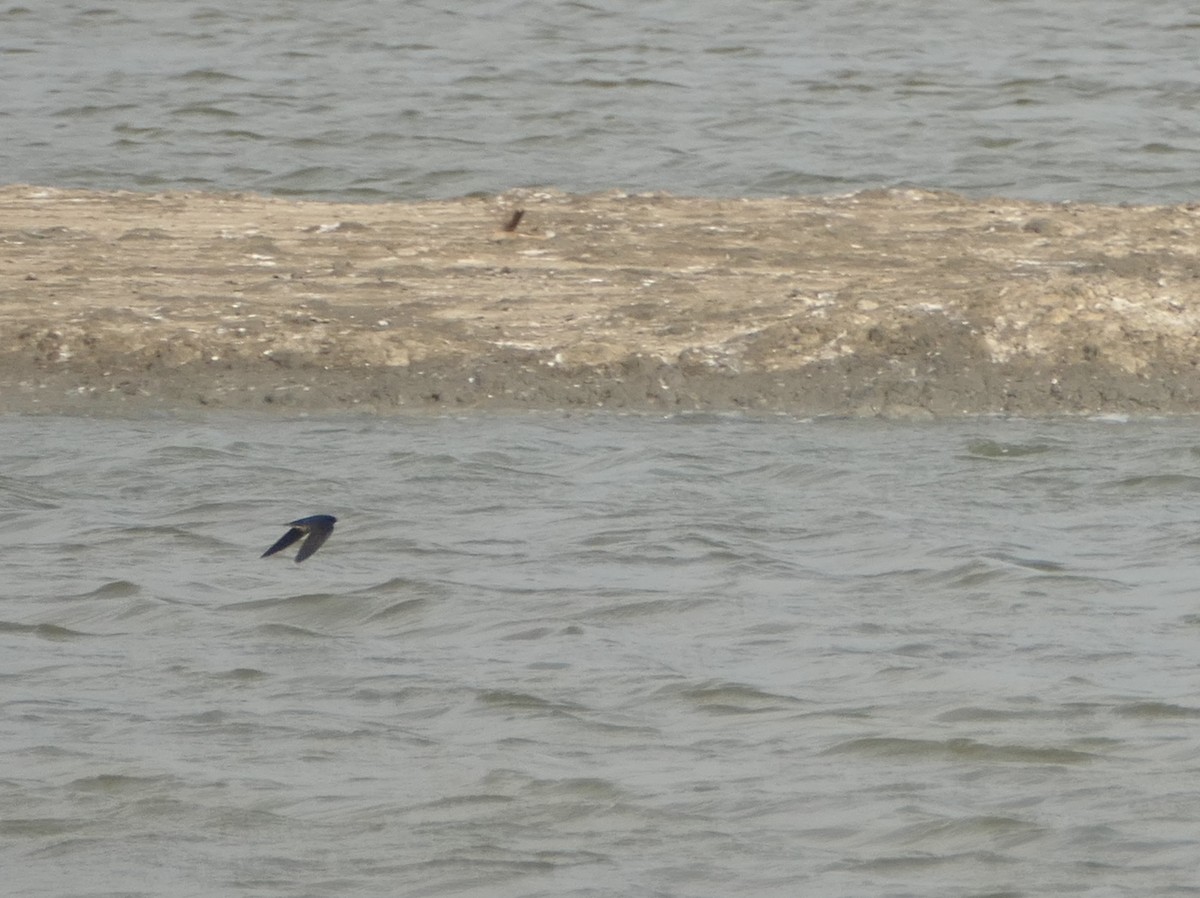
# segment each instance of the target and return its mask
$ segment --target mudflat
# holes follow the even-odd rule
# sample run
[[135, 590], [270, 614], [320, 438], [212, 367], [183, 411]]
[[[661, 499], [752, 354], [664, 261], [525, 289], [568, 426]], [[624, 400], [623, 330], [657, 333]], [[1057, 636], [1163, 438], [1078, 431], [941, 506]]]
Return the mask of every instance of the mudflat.
[[297, 411], [510, 409], [747, 410], [902, 417], [977, 414], [1195, 413], [1200, 410], [1200, 206], [1127, 207], [970, 199], [939, 191], [881, 190], [836, 197], [724, 199], [609, 193], [582, 196], [533, 189], [446, 201], [336, 204], [237, 194], [104, 192], [9, 185], [0, 192], [0, 411], [105, 412], [200, 408]]

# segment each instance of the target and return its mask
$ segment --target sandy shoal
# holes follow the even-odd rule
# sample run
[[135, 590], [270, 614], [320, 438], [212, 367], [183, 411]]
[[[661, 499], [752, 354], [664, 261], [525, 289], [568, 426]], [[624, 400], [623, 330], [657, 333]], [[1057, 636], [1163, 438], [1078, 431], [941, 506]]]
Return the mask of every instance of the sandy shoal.
[[[300, 201], [236, 194], [102, 192], [11, 186], [0, 192], [0, 412], [137, 411], [145, 407], [363, 411], [588, 408], [664, 411], [758, 409], [802, 414], [937, 416], [984, 413], [1192, 413], [1200, 411], [1200, 261], [1197, 256], [1200, 209], [1189, 205], [1129, 207], [970, 199], [947, 193], [881, 190], [834, 198], [706, 199], [612, 193], [583, 196], [528, 190], [484, 198], [361, 205]], [[525, 212], [514, 232], [500, 229], [516, 208]]]

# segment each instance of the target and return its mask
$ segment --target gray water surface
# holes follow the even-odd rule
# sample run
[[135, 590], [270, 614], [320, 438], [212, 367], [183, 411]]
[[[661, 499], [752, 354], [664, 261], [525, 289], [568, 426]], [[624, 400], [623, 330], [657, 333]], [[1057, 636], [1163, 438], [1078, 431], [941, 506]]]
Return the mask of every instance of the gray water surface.
[[527, 0], [382, 3], [375, 0], [211, 0], [202, 4], [147, 0], [64, 0], [0, 8], [0, 182], [138, 189], [199, 188], [361, 199], [430, 198], [545, 184], [576, 192], [614, 188], [728, 196], [834, 193], [901, 184], [1053, 200], [1183, 202], [1200, 194], [1200, 58], [1196, 51], [1200, 11], [1178, 3], [884, 0], [656, 0], [642, 4], [610, 0], [549, 4]]
[[[10, 895], [330, 896], [885, 896], [1194, 894], [1200, 827], [1200, 615], [1196, 590], [1200, 449], [1193, 422], [967, 422], [921, 424], [696, 416], [670, 419], [547, 416], [453, 418], [159, 421], [0, 418], [0, 863]], [[335, 536], [307, 563], [258, 556], [295, 516], [321, 512], [339, 515]]]

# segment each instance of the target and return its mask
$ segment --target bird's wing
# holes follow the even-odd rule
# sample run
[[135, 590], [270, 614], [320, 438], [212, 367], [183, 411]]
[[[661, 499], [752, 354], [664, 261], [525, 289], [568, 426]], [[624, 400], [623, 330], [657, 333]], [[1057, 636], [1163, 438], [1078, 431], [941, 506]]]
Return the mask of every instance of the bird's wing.
[[302, 537], [307, 532], [307, 528], [293, 526], [275, 543], [260, 556], [264, 558], [269, 556], [289, 547]]
[[332, 531], [332, 526], [314, 526], [309, 528], [308, 535], [296, 556], [296, 563], [302, 562], [315, 553], [328, 538]]

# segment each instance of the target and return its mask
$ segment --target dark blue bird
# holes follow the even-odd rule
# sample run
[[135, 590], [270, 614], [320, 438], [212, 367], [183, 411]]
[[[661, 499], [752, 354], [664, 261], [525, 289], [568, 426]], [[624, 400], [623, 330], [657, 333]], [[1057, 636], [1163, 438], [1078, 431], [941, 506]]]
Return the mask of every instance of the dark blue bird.
[[307, 537], [302, 544], [295, 558], [296, 563], [300, 563], [315, 553], [331, 534], [337, 519], [330, 515], [314, 515], [290, 522], [288, 531], [260, 557], [264, 558], [287, 548], [305, 536]]

